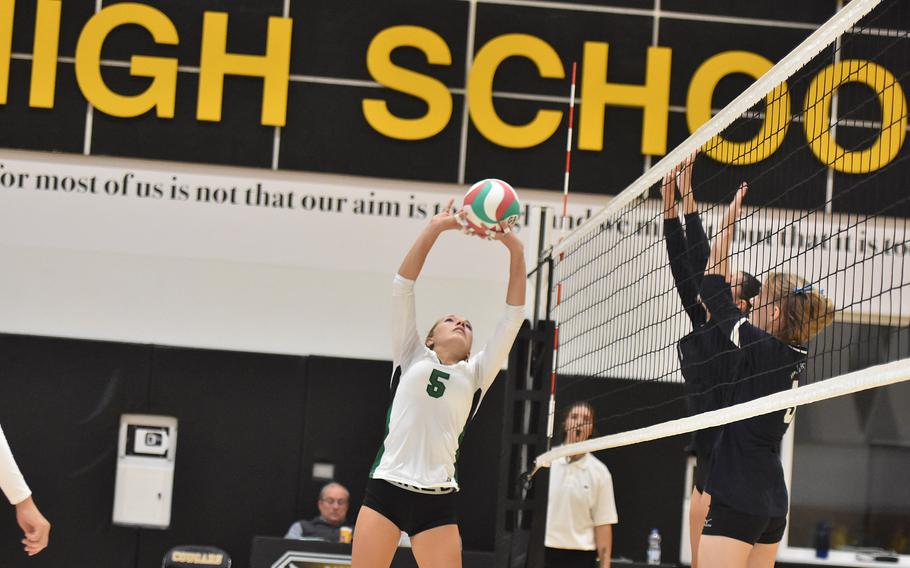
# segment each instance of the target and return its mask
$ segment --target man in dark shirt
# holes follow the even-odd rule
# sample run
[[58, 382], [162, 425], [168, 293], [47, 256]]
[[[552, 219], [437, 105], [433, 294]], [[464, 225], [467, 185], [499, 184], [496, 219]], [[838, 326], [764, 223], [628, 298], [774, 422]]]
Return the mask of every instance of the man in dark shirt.
[[310, 520], [301, 520], [294, 523], [284, 538], [317, 538], [331, 542], [340, 542], [340, 529], [345, 523], [349, 505], [349, 491], [339, 483], [332, 482], [322, 487], [317, 504], [320, 515]]

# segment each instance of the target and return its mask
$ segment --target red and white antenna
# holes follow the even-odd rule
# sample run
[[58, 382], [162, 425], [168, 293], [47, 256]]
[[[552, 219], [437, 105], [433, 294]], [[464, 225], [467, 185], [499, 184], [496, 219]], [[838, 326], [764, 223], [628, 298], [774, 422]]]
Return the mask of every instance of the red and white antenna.
[[575, 106], [576, 76], [577, 63], [573, 61], [572, 68], [572, 74], [570, 94], [568, 130], [567, 137], [565, 170], [563, 192], [563, 201], [562, 216], [560, 230], [560, 241], [564, 237], [567, 226], [567, 221], [568, 217], [567, 212], [568, 196], [570, 175], [572, 143], [573, 139], [574, 110]]
[[[572, 63], [572, 75], [570, 93], [569, 114], [563, 194], [563, 205], [559, 239], [562, 240], [566, 233], [568, 216], [567, 209], [571, 162], [571, 153], [573, 138], [573, 133], [577, 62]], [[555, 418], [555, 393], [557, 372], [559, 341], [559, 309], [561, 301], [562, 291], [561, 282], [557, 282], [555, 288], [556, 299], [554, 313], [554, 336], [551, 378], [551, 389], [548, 406], [548, 422], [547, 427], [548, 449], [552, 440]], [[560, 252], [559, 262], [564, 259], [564, 252]]]

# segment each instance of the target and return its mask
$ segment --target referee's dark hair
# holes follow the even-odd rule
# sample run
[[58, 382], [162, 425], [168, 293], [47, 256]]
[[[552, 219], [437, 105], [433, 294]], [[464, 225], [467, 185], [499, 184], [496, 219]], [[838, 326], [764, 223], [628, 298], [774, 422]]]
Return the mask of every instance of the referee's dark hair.
[[577, 400], [568, 405], [562, 413], [561, 419], [559, 425], [561, 432], [560, 442], [565, 443], [567, 433], [566, 428], [566, 422], [573, 409], [580, 407], [584, 407], [590, 412], [592, 431], [589, 438], [597, 437], [596, 421], [597, 423], [596, 413], [593, 407], [589, 402], [582, 400]]

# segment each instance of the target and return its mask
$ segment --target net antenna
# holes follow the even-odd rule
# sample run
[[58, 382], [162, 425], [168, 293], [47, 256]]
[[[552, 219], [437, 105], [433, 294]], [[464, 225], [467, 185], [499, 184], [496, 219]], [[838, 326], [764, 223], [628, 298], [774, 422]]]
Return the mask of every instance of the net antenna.
[[[577, 62], [572, 62], [572, 69], [569, 106], [569, 116], [567, 136], [565, 169], [563, 189], [563, 202], [559, 240], [565, 239], [568, 215], [567, 211], [571, 164], [571, 152], [573, 140], [573, 132], [577, 69]], [[559, 326], [558, 313], [558, 306], [561, 299], [561, 287], [558, 282], [555, 286], [555, 304], [557, 308], [554, 324], [554, 336], [550, 392], [548, 404], [547, 437], [547, 450], [551, 448], [554, 427], [556, 381], [558, 362]], [[528, 481], [535, 474], [538, 468], [534, 468], [528, 476]]]
[[[746, 207], [733, 241], [733, 256], [750, 267], [758, 266], [761, 272], [799, 272], [817, 287], [826, 288], [836, 307], [836, 321], [907, 326], [910, 321], [910, 270], [907, 219], [910, 215], [910, 196], [878, 204], [873, 193], [888, 184], [908, 186], [908, 151], [900, 152], [907, 134], [907, 102], [899, 82], [908, 76], [910, 32], [886, 29], [880, 8], [907, 10], [899, 0], [853, 0], [635, 181], [585, 223], [560, 239], [551, 252], [555, 266], [554, 351], [547, 435], [552, 440], [556, 412], [555, 395], [570, 387], [556, 385], [569, 377], [595, 381], [600, 378], [623, 379], [626, 384], [606, 387], [592, 398], [615, 396], [609, 420], [670, 408], [686, 397], [676, 396], [652, 405], [628, 409], [627, 394], [645, 385], [681, 385], [675, 346], [688, 324], [671, 281], [659, 225], [663, 210], [653, 197], [662, 178], [699, 151], [699, 191], [708, 195], [707, 234], [718, 228], [722, 212], [714, 203], [726, 202], [746, 175], [760, 207]], [[623, 432], [553, 448], [536, 457], [534, 472], [563, 457], [677, 435], [910, 379], [910, 352], [901, 360], [848, 373], [828, 366], [851, 346], [823, 334], [810, 349], [808, 374], [822, 380], [745, 403], [671, 420], [663, 419]], [[836, 170], [840, 191], [825, 196], [823, 207], [805, 197], [818, 180], [830, 179]], [[835, 96], [840, 85], [857, 82], [873, 90], [872, 97]], [[796, 148], [784, 142], [790, 123], [801, 123], [807, 138]], [[570, 111], [562, 227], [565, 231], [572, 128]], [[865, 61], [885, 55], [905, 66], [894, 76], [881, 66]], [[844, 41], [844, 36], [891, 40], [883, 50]], [[844, 150], [852, 131], [875, 131], [871, 137], [853, 136], [853, 146], [868, 147], [863, 152]], [[791, 93], [804, 95], [804, 109], [795, 114], [791, 110]], [[841, 59], [845, 42], [866, 59]], [[870, 105], [878, 107], [881, 120], [868, 120]], [[807, 142], [815, 156], [813, 166], [806, 166]], [[763, 123], [759, 137], [753, 137], [755, 121]], [[899, 58], [888, 52], [897, 44], [902, 50]], [[750, 142], [736, 142], [745, 133]], [[754, 109], [766, 100], [765, 111]]]

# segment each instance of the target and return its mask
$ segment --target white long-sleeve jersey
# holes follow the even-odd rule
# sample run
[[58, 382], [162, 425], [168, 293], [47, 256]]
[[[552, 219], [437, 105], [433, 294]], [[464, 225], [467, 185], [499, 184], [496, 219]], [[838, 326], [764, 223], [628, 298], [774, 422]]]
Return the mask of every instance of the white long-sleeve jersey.
[[442, 364], [434, 352], [425, 346], [416, 329], [414, 282], [396, 274], [393, 284], [393, 399], [387, 415], [386, 436], [374, 462], [370, 477], [428, 488], [458, 488], [456, 473], [459, 446], [469, 419], [505, 361], [524, 318], [524, 307], [508, 305], [493, 334], [482, 350], [464, 361], [451, 365]]
[[9, 445], [0, 426], [0, 487], [10, 503], [14, 505], [23, 501], [32, 494], [24, 479], [16, 463]]

